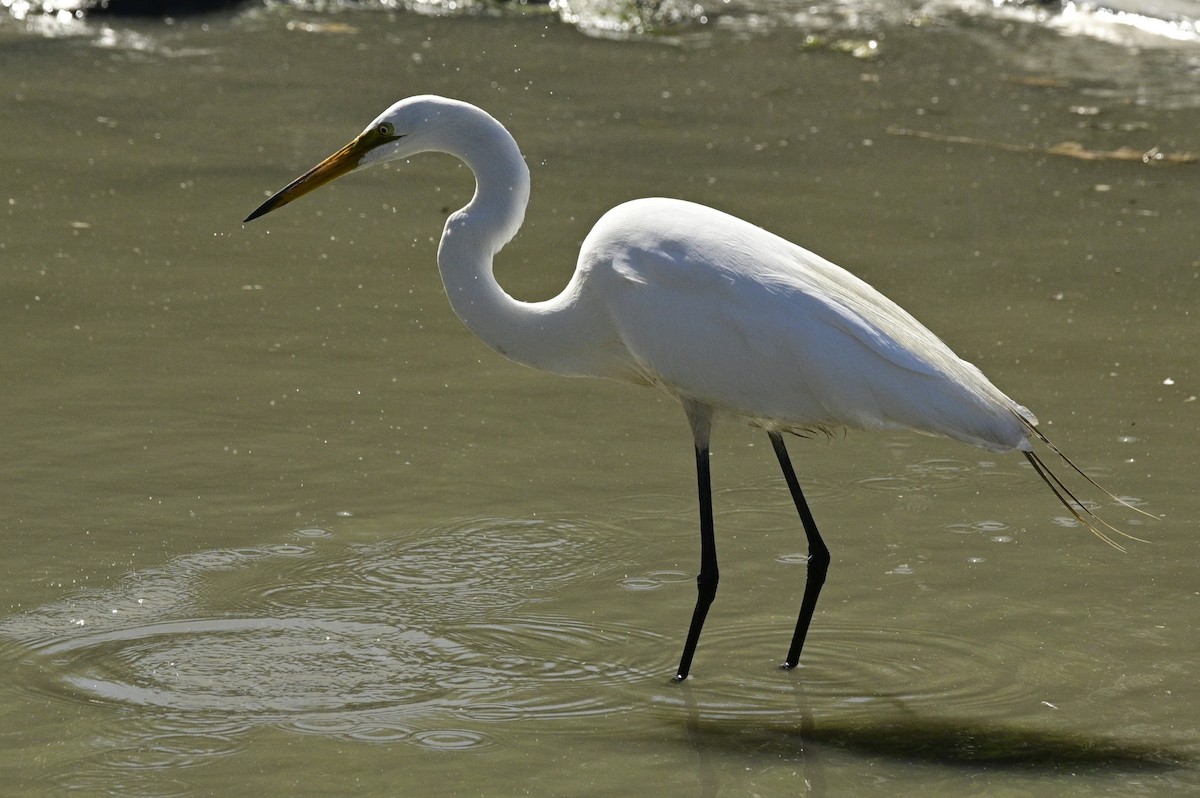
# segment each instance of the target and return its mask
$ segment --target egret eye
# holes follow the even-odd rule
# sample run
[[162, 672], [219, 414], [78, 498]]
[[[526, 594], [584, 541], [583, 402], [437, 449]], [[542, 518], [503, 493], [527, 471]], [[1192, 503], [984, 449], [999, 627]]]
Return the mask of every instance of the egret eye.
[[383, 122], [377, 128], [377, 132], [382, 136], [390, 138], [394, 136], [394, 127], [391, 123]]

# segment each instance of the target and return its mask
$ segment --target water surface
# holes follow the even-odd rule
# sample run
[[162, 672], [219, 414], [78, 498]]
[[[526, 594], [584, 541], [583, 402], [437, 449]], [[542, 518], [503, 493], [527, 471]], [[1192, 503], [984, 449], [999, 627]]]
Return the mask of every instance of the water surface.
[[[1194, 165], [1052, 155], [1062, 141], [1092, 152], [1196, 153], [1197, 103], [1185, 90], [1188, 53], [1131, 50], [1006, 20], [884, 27], [875, 54], [808, 38], [799, 25], [715, 28], [694, 40], [594, 40], [543, 14], [447, 19], [400, 13], [328, 13], [279, 7], [195, 21], [94, 26], [57, 39], [8, 28], [0, 323], [4, 337], [4, 578], [0, 583], [2, 769], [14, 795], [83, 794], [630, 794], [653, 782], [667, 794], [1176, 795], [1198, 787], [1194, 542], [1197, 394], [1195, 311], [1200, 285]], [[804, 574], [802, 536], [762, 433], [720, 426], [713, 455], [723, 582], [687, 687], [669, 684], [693, 599], [697, 549], [689, 435], [679, 408], [651, 391], [537, 374], [495, 357], [452, 317], [432, 263], [440, 224], [472, 191], [465, 169], [435, 156], [348, 179], [249, 227], [238, 223], [261, 199], [345, 141], [395, 98], [420, 91], [451, 95], [484, 105], [514, 130], [534, 173], [529, 223], [497, 264], [501, 282], [520, 298], [546, 298], [566, 283], [580, 239], [603, 210], [630, 197], [665, 194], [701, 201], [747, 217], [850, 267], [909, 309], [1040, 417], [1048, 434], [1103, 484], [1164, 517], [1151, 522], [1089, 493], [1107, 519], [1150, 541], [1119, 554], [1075, 525], [1020, 460], [916, 435], [855, 433], [793, 444], [793, 455], [835, 560], [801, 670], [779, 672]]]

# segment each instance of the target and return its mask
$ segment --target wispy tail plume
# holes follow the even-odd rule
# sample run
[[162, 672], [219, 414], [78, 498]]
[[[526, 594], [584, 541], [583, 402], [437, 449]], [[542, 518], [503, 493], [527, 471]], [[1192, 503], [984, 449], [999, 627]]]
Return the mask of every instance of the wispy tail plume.
[[[1131, 540], [1146, 543], [1147, 541], [1127, 533], [1106, 522], [1085, 506], [1036, 453], [1027, 450], [1024, 454], [1037, 473], [1072, 516], [1105, 543], [1121, 551], [1127, 550], [1108, 533]], [[1021, 419], [1027, 429], [1043, 444], [1062, 459], [1070, 468], [1094, 487], [1118, 503], [1147, 517], [1158, 519], [1158, 517], [1133, 505], [1102, 487], [1072, 461], [1039, 430], [1025, 419]]]

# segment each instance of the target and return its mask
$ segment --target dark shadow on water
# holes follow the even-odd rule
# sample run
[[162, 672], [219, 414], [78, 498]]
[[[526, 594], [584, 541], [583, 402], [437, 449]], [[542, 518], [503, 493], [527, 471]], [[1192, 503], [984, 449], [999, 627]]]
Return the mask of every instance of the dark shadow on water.
[[754, 718], [707, 717], [686, 685], [683, 690], [685, 714], [673, 716], [685, 725], [688, 740], [701, 759], [701, 781], [715, 788], [715, 779], [705, 778], [705, 763], [710, 752], [806, 761], [809, 780], [815, 788], [823, 782], [822, 752], [837, 750], [868, 757], [882, 757], [902, 762], [981, 770], [1020, 770], [1028, 772], [1115, 773], [1160, 772], [1196, 766], [1197, 752], [1164, 742], [1123, 740], [1116, 736], [1050, 730], [984, 719], [925, 717], [900, 704], [865, 716], [862, 712], [815, 716], [803, 697], [803, 688], [796, 687], [797, 704], [792, 717]]
[[1166, 744], [1124, 741], [1118, 738], [1020, 727], [981, 720], [921, 718], [908, 714], [898, 717], [867, 719], [860, 715], [842, 722], [835, 718], [783, 722], [761, 719], [747, 720], [707, 719], [693, 715], [686, 719], [689, 741], [702, 753], [704, 749], [748, 754], [793, 757], [816, 754], [823, 748], [910, 762], [963, 767], [1051, 771], [1092, 772], [1162, 771], [1195, 765], [1196, 757]]

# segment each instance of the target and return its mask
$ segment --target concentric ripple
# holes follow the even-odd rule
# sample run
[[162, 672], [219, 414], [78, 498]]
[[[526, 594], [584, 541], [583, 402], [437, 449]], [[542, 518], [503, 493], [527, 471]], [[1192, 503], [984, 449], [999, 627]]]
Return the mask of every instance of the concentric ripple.
[[[771, 627], [714, 628], [706, 631], [706, 654], [711, 658], [705, 665], [703, 683], [698, 678], [693, 691], [703, 717], [730, 719], [795, 711], [798, 701], [807, 712], [845, 714], [912, 711], [934, 707], [940, 712], [953, 711], [968, 715], [1003, 715], [1006, 708], [1036, 706], [1037, 700], [1018, 682], [1002, 678], [1011, 671], [1003, 663], [1019, 658], [1020, 651], [1005, 651], [993, 644], [982, 653], [978, 642], [924, 631], [919, 634], [884, 628], [824, 627], [807, 641], [801, 666], [789, 674], [770, 667], [772, 653], [781, 654], [788, 641], [788, 630]], [[737, 660], [711, 662], [713, 650], [734, 652]], [[680, 705], [682, 698], [668, 694], [658, 699], [667, 706]], [[736, 680], [722, 674], [737, 674]]]
[[254, 604], [264, 599], [269, 606], [285, 612], [313, 605], [356, 608], [370, 604], [389, 617], [426, 618], [431, 624], [476, 618], [481, 613], [511, 610], [578, 576], [585, 567], [620, 561], [622, 535], [611, 532], [601, 534], [597, 528], [578, 524], [481, 519], [425, 530], [409, 539], [358, 545], [341, 550], [336, 558], [314, 557], [290, 570], [287, 581], [277, 580], [259, 595], [245, 594]]
[[[198, 552], [130, 575], [109, 589], [84, 592], [0, 621], [0, 665], [7, 677], [0, 689], [27, 693], [38, 702], [88, 703], [122, 717], [60, 773], [53, 792], [91, 783], [120, 784], [127, 795], [152, 782], [169, 793], [174, 783], [138, 774], [168, 775], [238, 751], [257, 728], [446, 752], [486, 748], [516, 730], [556, 728], [556, 733], [592, 733], [597, 724], [559, 722], [634, 712], [648, 703], [676, 716], [691, 692], [703, 718], [781, 718], [798, 708], [849, 714], [933, 706], [986, 716], [1032, 701], [1006, 665], [1020, 654], [949, 637], [879, 628], [824, 628], [809, 641], [802, 670], [789, 675], [774, 668], [789, 631], [774, 626], [709, 624], [700, 648], [697, 675], [685, 691], [667, 683], [681, 640], [679, 627], [648, 631], [635, 621], [644, 603], [662, 598], [635, 593], [692, 581], [692, 574], [673, 568], [628, 572], [637, 559], [636, 540], [622, 529], [592, 524], [471, 519], [367, 544], [343, 544], [335, 533], [314, 527], [295, 531], [285, 544]], [[590, 583], [630, 601], [611, 620], [552, 612], [553, 600], [567, 592], [586, 595]], [[983, 522], [971, 532], [989, 534], [997, 528]]]
[[216, 711], [275, 718], [293, 714], [331, 711], [351, 712], [385, 703], [419, 700], [437, 685], [440, 673], [468, 655], [461, 645], [423, 631], [347, 621], [291, 618], [218, 618], [149, 624], [58, 640], [34, 650], [46, 666], [42, 672], [90, 698], [132, 705], [190, 711]]
[[[7, 688], [57, 700], [138, 708], [139, 723], [121, 726], [125, 739], [113, 739], [103, 768], [172, 768], [235, 750], [242, 732], [259, 725], [372, 742], [401, 742], [438, 750], [458, 750], [492, 744], [484, 725], [520, 720], [586, 716], [629, 708], [615, 687], [662, 673], [661, 662], [650, 673], [622, 658], [656, 646], [657, 637], [638, 628], [615, 624], [594, 625], [528, 611], [564, 585], [628, 556], [617, 529], [563, 523], [474, 519], [368, 545], [341, 545], [331, 531], [306, 527], [282, 545], [199, 552], [131, 575], [112, 589], [91, 591], [0, 621], [0, 661], [9, 677]], [[222, 734], [211, 736], [214, 716], [224, 721]]]

